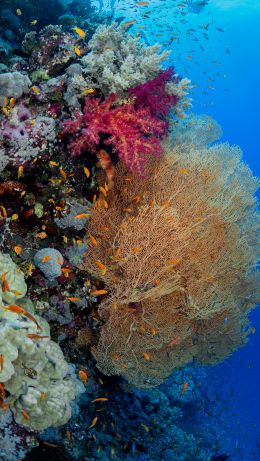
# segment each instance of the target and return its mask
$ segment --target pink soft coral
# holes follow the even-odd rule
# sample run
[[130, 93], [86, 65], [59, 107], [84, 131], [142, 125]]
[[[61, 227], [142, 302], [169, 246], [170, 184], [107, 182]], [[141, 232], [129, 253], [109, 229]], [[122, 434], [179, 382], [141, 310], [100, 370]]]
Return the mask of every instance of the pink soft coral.
[[155, 78], [137, 86], [129, 90], [129, 95], [136, 97], [136, 108], [149, 108], [152, 115], [156, 117], [164, 118], [168, 116], [171, 107], [175, 106], [178, 101], [177, 96], [168, 94], [166, 84], [169, 82], [177, 82], [178, 80], [174, 75], [173, 67], [172, 69], [171, 67], [164, 71], [163, 71]]
[[62, 135], [72, 135], [72, 138], [69, 144], [69, 149], [72, 156], [80, 155], [85, 150], [96, 152], [102, 142], [106, 145], [112, 145], [114, 150], [123, 161], [128, 169], [142, 176], [144, 172], [144, 168], [150, 155], [158, 156], [163, 152], [159, 140], [166, 134], [167, 128], [167, 124], [165, 121], [156, 119], [151, 113], [149, 108], [136, 108], [134, 102], [121, 105], [117, 95], [113, 94], [103, 102], [95, 98], [86, 98], [83, 115], [77, 112], [74, 119], [65, 121], [63, 125]]

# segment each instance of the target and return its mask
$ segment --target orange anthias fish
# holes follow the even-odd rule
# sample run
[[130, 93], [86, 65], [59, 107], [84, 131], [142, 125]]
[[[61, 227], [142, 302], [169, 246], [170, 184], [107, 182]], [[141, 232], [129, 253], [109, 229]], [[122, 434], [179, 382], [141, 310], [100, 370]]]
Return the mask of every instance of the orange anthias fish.
[[14, 247], [14, 252], [17, 254], [15, 255], [20, 255], [23, 251], [23, 249], [21, 245], [17, 245], [15, 246]]
[[44, 263], [50, 260], [51, 259], [49, 255], [47, 255], [43, 257], [41, 261], [43, 263]]
[[103, 290], [105, 289], [101, 290], [95, 290], [90, 293], [91, 296], [96, 296], [103, 295], [108, 293], [107, 290]]
[[98, 420], [98, 419], [97, 415], [96, 418], [95, 416], [91, 424], [88, 428], [89, 429], [95, 426]]
[[8, 273], [9, 272], [4, 272], [6, 273], [3, 273], [1, 277], [2, 285], [2, 290], [3, 292], [8, 291], [10, 292], [11, 291], [7, 280], [6, 281], [6, 276]]
[[27, 412], [23, 409], [21, 413], [22, 413], [23, 418], [28, 421], [30, 420], [30, 418]]
[[113, 164], [109, 155], [104, 149], [100, 149], [97, 154], [97, 157], [99, 161], [100, 167], [105, 171], [107, 176], [109, 188], [113, 186], [114, 168]]
[[57, 256], [57, 261], [59, 265], [62, 265], [62, 261], [60, 256]]
[[95, 262], [98, 268], [102, 271], [102, 272], [104, 276], [107, 271], [107, 267], [99, 260], [96, 260]]
[[97, 245], [97, 241], [92, 234], [89, 233], [89, 238], [91, 243], [96, 246]]
[[142, 352], [144, 353], [142, 354], [144, 358], [146, 361], [150, 361], [151, 359], [150, 355], [146, 352]]
[[181, 338], [179, 337], [181, 336], [177, 336], [177, 337], [173, 339], [164, 347], [160, 350], [162, 352], [173, 346], [177, 345]]
[[133, 21], [128, 21], [128, 22], [121, 24], [124, 26], [129, 26], [137, 22], [136, 20], [131, 20]]
[[75, 219], [79, 220], [90, 216], [88, 215], [90, 214], [84, 213], [80, 214], [79, 214], [75, 216], [74, 215], [74, 219]]
[[91, 177], [90, 176], [90, 172], [88, 168], [86, 167], [84, 167], [84, 172], [87, 178]]
[[47, 336], [43, 336], [36, 334], [27, 334], [27, 337], [30, 339], [48, 339], [51, 337]]
[[34, 322], [39, 330], [41, 330], [42, 329], [38, 323], [34, 316], [21, 307], [17, 305], [10, 305], [6, 308], [5, 309], [4, 307], [5, 311], [9, 311], [14, 313], [26, 316], [28, 319]]
[[15, 104], [15, 99], [13, 98], [11, 98], [9, 102], [9, 108], [13, 108]]
[[65, 277], [68, 277], [71, 272], [73, 272], [72, 269], [66, 267], [62, 267], [61, 270]]
[[82, 384], [86, 384], [87, 380], [88, 380], [88, 376], [86, 372], [84, 370], [80, 370], [79, 372], [79, 376], [80, 380], [84, 383]]
[[97, 398], [92, 401], [92, 403], [99, 402], [109, 401], [108, 400], [108, 398], [102, 397], [98, 398]]
[[4, 368], [4, 354], [0, 354], [0, 372], [2, 372]]
[[184, 394], [186, 391], [188, 387], [189, 383], [186, 381], [183, 385], [181, 393], [181, 395], [185, 395]]

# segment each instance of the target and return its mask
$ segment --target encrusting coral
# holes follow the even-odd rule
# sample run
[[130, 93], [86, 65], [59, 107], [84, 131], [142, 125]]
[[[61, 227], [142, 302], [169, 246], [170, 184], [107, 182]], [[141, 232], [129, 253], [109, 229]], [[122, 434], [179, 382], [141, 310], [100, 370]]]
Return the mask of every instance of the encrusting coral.
[[20, 271], [8, 255], [0, 254], [2, 287], [0, 293], [0, 406], [6, 409], [10, 408], [14, 415], [16, 422], [34, 430], [41, 430], [50, 426], [58, 426], [63, 424], [70, 418], [70, 402], [75, 396], [74, 383], [67, 377], [68, 367], [60, 347], [50, 339], [50, 331], [48, 323], [37, 315], [33, 315], [33, 305], [29, 299], [24, 298], [27, 289], [22, 271]]
[[89, 230], [97, 243], [89, 242], [90, 248], [86, 256], [84, 268], [105, 284], [110, 295], [100, 303], [99, 314], [104, 323], [98, 345], [93, 351], [99, 369], [104, 373], [121, 375], [137, 386], [149, 387], [161, 383], [173, 370], [186, 364], [194, 359], [201, 363], [214, 363], [223, 359], [245, 341], [250, 330], [247, 317], [259, 298], [255, 268], [259, 251], [256, 238], [259, 224], [254, 195], [258, 184], [246, 165], [241, 162], [241, 154], [238, 148], [224, 144], [198, 149], [191, 145], [173, 147], [166, 144], [164, 156], [156, 160], [151, 159], [143, 181], [129, 173], [119, 164], [116, 168], [115, 185], [106, 198], [109, 208], [97, 204], [93, 211]]

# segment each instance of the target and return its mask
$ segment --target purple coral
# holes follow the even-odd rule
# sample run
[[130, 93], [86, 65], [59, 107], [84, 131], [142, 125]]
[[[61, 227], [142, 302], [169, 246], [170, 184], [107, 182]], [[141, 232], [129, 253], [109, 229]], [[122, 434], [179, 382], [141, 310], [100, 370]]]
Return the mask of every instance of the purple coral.
[[177, 82], [178, 80], [174, 75], [174, 71], [172, 67], [171, 67], [164, 71], [163, 71], [155, 78], [137, 86], [129, 90], [129, 94], [137, 99], [135, 104], [137, 108], [149, 108], [151, 113], [155, 117], [160, 118], [164, 118], [168, 116], [170, 109], [177, 104], [178, 100], [178, 96], [168, 94], [166, 84], [170, 82]]

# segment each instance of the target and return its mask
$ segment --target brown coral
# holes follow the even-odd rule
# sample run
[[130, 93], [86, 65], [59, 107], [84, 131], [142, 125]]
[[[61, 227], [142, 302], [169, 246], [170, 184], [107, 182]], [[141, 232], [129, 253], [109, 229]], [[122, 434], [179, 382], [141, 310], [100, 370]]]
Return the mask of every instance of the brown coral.
[[195, 359], [201, 363], [212, 363], [223, 359], [245, 341], [249, 331], [247, 317], [249, 311], [258, 300], [256, 267], [257, 255], [257, 232], [259, 225], [254, 194], [258, 184], [246, 165], [241, 162], [239, 149], [224, 143], [209, 149], [197, 149], [186, 144], [185, 148], [165, 146], [165, 155], [159, 160], [152, 160], [146, 173], [146, 179], [141, 180], [125, 171], [122, 165], [116, 167], [114, 188], [105, 199], [98, 199], [92, 215], [90, 233], [93, 238], [84, 265], [91, 274], [105, 283], [110, 296], [100, 304], [99, 313], [104, 322], [97, 347], [93, 351], [99, 368], [106, 374], [117, 374], [123, 376], [135, 385], [147, 387], [157, 385], [175, 369]]

